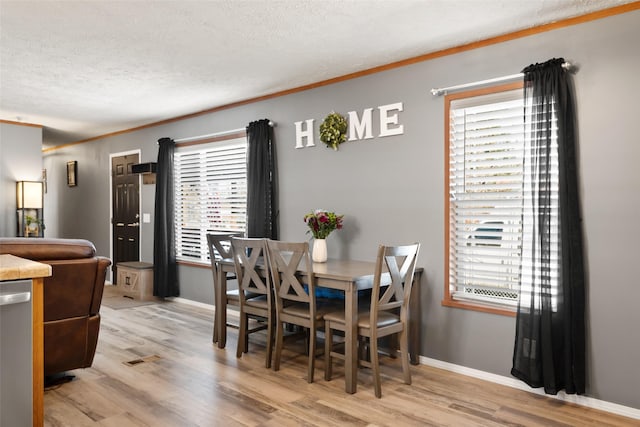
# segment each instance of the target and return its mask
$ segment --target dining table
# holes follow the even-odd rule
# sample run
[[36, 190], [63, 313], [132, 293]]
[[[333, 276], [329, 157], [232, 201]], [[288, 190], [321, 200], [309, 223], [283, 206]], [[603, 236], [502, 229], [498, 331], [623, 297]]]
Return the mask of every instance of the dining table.
[[[344, 293], [346, 327], [345, 332], [345, 391], [351, 394], [356, 392], [357, 385], [358, 353], [357, 349], [358, 341], [357, 321], [358, 317], [358, 291], [369, 289], [373, 288], [374, 274], [376, 263], [371, 261], [336, 259], [330, 259], [325, 262], [313, 262], [313, 271], [316, 281], [316, 286], [343, 291]], [[410, 362], [415, 365], [419, 363], [420, 339], [420, 284], [423, 268], [416, 268], [414, 276], [409, 309], [409, 321], [408, 330]], [[232, 260], [220, 260], [219, 264], [222, 270], [219, 293], [225, 296], [227, 286], [226, 273], [235, 273], [235, 266]], [[219, 340], [218, 344], [223, 347], [226, 340], [226, 307], [216, 307], [219, 328], [218, 333]], [[390, 282], [389, 273], [383, 273], [382, 283]], [[305, 277], [306, 271], [299, 269], [298, 273]]]

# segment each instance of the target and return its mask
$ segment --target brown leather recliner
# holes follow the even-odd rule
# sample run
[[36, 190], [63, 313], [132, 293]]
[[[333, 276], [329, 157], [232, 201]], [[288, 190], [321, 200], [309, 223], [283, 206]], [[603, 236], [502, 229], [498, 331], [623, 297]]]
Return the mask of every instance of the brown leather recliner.
[[8, 254], [52, 265], [52, 276], [44, 279], [44, 374], [47, 376], [73, 369], [91, 367], [97, 344], [100, 322], [99, 312], [104, 288], [107, 267], [111, 265], [111, 260], [105, 257], [97, 256], [95, 246], [88, 240], [40, 238], [0, 238], [0, 254]]

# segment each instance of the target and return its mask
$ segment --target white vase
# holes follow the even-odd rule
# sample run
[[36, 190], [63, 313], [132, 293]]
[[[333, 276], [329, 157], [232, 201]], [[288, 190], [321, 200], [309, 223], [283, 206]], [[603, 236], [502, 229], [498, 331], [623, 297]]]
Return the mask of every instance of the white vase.
[[327, 262], [327, 248], [325, 239], [314, 239], [312, 253], [312, 258], [313, 262]]

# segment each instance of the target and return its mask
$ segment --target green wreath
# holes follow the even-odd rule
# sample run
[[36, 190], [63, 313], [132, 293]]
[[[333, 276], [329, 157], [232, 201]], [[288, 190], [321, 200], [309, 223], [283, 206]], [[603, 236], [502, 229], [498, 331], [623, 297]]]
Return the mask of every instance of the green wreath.
[[340, 144], [346, 141], [347, 126], [347, 121], [344, 116], [341, 115], [332, 111], [323, 121], [319, 128], [320, 136], [320, 140], [328, 146], [337, 151]]

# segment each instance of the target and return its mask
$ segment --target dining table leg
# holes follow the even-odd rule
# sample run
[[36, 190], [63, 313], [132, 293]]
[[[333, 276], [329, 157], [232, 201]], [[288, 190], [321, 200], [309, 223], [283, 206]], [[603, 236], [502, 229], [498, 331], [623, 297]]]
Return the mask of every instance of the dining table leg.
[[358, 312], [357, 308], [358, 302], [357, 303], [358, 296], [355, 284], [353, 282], [349, 285], [349, 289], [345, 293], [345, 391], [351, 394], [355, 393], [357, 389], [358, 351], [357, 353], [357, 316]]

